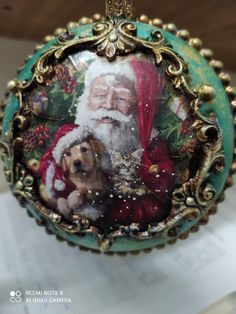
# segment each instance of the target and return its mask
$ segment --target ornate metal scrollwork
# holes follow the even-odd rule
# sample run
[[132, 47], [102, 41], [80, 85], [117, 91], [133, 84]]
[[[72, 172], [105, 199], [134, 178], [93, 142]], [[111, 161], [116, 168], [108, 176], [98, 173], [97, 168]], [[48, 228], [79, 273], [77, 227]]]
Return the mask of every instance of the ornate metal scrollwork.
[[222, 136], [220, 128], [218, 127], [215, 115], [211, 114], [207, 117], [203, 116], [200, 111], [201, 101], [197, 99], [192, 101], [191, 106], [194, 115], [196, 119], [193, 124], [193, 129], [195, 132], [197, 138], [201, 144], [202, 162], [194, 177], [189, 180], [188, 182], [184, 183], [182, 187], [176, 190], [173, 194], [173, 207], [177, 210], [182, 210], [191, 207], [197, 207], [204, 211], [209, 209], [216, 200], [216, 193], [214, 188], [208, 181], [210, 171], [223, 171], [225, 166], [222, 144]]
[[[14, 193], [21, 203], [27, 202], [32, 203], [41, 214], [67, 233], [89, 233], [97, 235], [98, 240], [101, 250], [106, 251], [112, 243], [113, 239], [126, 235], [140, 240], [169, 235], [182, 219], [193, 220], [201, 217], [201, 211], [207, 211], [216, 200], [216, 191], [209, 181], [209, 171], [222, 171], [224, 167], [224, 157], [222, 149], [222, 136], [215, 117], [211, 115], [205, 117], [200, 111], [201, 101], [197, 92], [192, 90], [186, 79], [187, 66], [184, 61], [166, 42], [162, 33], [157, 30], [151, 34], [152, 41], [136, 37], [136, 24], [128, 21], [114, 19], [109, 21], [103, 21], [93, 24], [93, 36], [77, 37], [73, 34], [66, 34], [58, 38], [52, 46], [40, 56], [33, 69], [32, 78], [28, 81], [17, 81], [15, 87], [22, 103], [22, 93], [34, 83], [43, 84], [48, 75], [53, 71], [53, 63], [66, 55], [71, 48], [87, 47], [92, 50], [96, 49], [98, 54], [105, 56], [110, 62], [118, 55], [124, 55], [137, 49], [145, 48], [154, 54], [157, 66], [164, 60], [168, 63], [166, 73], [174, 87], [181, 90], [191, 101], [191, 108], [194, 119], [193, 128], [199, 141], [202, 158], [199, 167], [194, 176], [174, 191], [170, 216], [162, 222], [155, 224], [150, 224], [145, 231], [141, 231], [140, 225], [123, 226], [106, 235], [89, 221], [81, 219], [78, 215], [73, 215], [71, 222], [67, 223], [61, 215], [43, 205], [34, 193], [34, 179], [19, 163], [15, 163], [15, 151], [10, 151], [7, 145], [3, 144], [3, 155], [10, 157], [14, 160], [13, 171], [9, 174]], [[12, 126], [14, 135], [16, 124], [18, 129], [23, 129], [27, 124], [26, 118], [16, 114]]]

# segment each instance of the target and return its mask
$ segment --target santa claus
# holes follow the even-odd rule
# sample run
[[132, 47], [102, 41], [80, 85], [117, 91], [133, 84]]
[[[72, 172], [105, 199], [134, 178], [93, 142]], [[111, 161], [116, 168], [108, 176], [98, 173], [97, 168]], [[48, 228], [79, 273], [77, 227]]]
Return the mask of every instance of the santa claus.
[[[94, 135], [104, 143], [111, 155], [125, 156], [127, 161], [137, 150], [142, 152], [139, 162], [138, 175], [141, 189], [134, 188], [135, 191], [143, 190], [139, 193], [129, 193], [125, 196], [115, 192], [109, 196], [113, 198], [106, 213], [100, 218], [100, 222], [109, 225], [115, 225], [135, 223], [144, 224], [161, 220], [168, 215], [170, 204], [170, 198], [174, 184], [174, 165], [171, 159], [167, 143], [159, 137], [157, 131], [153, 126], [153, 122], [157, 114], [163, 89], [163, 78], [157, 69], [155, 65], [146, 60], [128, 60], [111, 63], [98, 59], [91, 64], [86, 73], [84, 92], [78, 100], [75, 123], [81, 126], [86, 126], [93, 130]], [[129, 180], [124, 180], [124, 186]]]

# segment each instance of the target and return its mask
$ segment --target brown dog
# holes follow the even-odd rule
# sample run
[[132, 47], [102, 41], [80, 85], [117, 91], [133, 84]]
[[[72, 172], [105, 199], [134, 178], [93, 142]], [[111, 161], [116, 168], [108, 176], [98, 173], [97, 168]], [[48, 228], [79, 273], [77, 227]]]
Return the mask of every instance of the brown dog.
[[[69, 179], [77, 188], [69, 195], [67, 199], [61, 198], [58, 199], [58, 210], [65, 215], [72, 211], [79, 213], [83, 216], [83, 211], [85, 216], [93, 216], [88, 218], [96, 219], [98, 214], [94, 212], [95, 208], [92, 209], [93, 213], [88, 213], [82, 208], [85, 203], [90, 200], [96, 201], [98, 199], [105, 193], [107, 187], [106, 184], [106, 180], [102, 171], [102, 159], [105, 151], [105, 147], [101, 141], [93, 138], [88, 138], [87, 140], [81, 143], [77, 142], [70, 146], [63, 154], [61, 163], [63, 171]], [[91, 212], [91, 205], [89, 210]]]

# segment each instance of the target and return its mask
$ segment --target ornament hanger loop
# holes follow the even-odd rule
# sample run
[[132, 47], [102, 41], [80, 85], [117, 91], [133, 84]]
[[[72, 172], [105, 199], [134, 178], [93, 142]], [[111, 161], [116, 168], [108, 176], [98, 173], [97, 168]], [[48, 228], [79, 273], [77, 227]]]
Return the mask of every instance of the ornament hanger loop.
[[136, 19], [135, 18], [135, 5], [134, 0], [106, 0], [105, 7], [106, 18], [123, 17], [130, 20]]

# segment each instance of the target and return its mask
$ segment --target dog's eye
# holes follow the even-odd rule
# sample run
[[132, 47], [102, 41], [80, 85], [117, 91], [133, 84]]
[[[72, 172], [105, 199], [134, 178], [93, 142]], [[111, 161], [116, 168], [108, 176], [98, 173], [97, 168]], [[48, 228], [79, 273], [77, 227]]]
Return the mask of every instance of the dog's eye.
[[70, 157], [71, 156], [71, 152], [69, 151], [68, 151], [64, 153], [64, 156]]
[[84, 153], [88, 151], [89, 150], [85, 147], [81, 147], [81, 152]]

